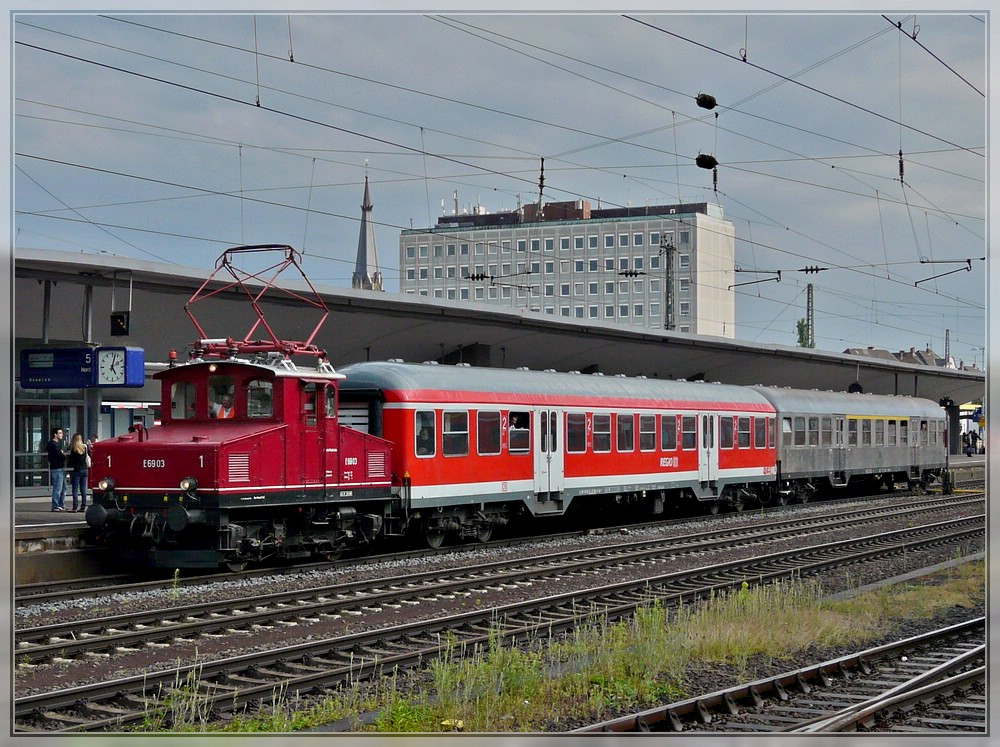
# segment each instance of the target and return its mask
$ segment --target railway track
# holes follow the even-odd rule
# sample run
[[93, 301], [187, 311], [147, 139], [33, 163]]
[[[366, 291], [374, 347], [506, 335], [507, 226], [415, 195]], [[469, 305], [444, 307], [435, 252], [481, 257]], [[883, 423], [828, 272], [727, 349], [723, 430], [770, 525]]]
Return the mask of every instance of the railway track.
[[980, 618], [789, 672], [581, 728], [575, 732], [667, 732], [822, 733], [852, 731], [877, 732], [943, 732], [986, 733], [985, 670], [985, 618]]
[[[453, 613], [447, 606], [429, 619], [385, 626], [231, 657], [16, 698], [14, 702], [15, 732], [114, 730], [140, 722], [169, 695], [194, 697], [207, 709], [227, 710], [274, 696], [275, 691], [303, 692], [416, 664], [440, 654], [446, 639], [459, 648], [487, 644], [494, 639], [543, 635], [571, 628], [596, 616], [617, 619], [634, 612], [637, 607], [657, 601], [666, 605], [688, 602], [750, 582], [763, 584], [817, 574], [848, 565], [929, 548], [952, 548], [983, 542], [985, 519], [981, 514], [956, 520], [912, 526], [908, 528], [689, 569], [540, 596], [486, 608]], [[489, 586], [490, 578], [466, 580], [469, 595]], [[342, 608], [344, 602], [331, 600], [331, 609]], [[594, 577], [594, 569], [582, 571]]]
[[[304, 621], [339, 619], [385, 605], [419, 605], [433, 598], [466, 593], [483, 583], [494, 589], [513, 588], [600, 571], [606, 573], [625, 566], [669, 562], [682, 557], [834, 531], [879, 520], [889, 510], [883, 507], [849, 511], [833, 516], [797, 517], [764, 525], [713, 529], [674, 537], [620, 542], [583, 551], [579, 548], [531, 557], [507, 559], [447, 570], [435, 569], [422, 572], [262, 594], [237, 602], [217, 600], [20, 628], [15, 631], [15, 653], [20, 666], [65, 662], [89, 655], [110, 655], [152, 645], [169, 645], [170, 641], [194, 639], [205, 636], [245, 635], [261, 625], [297, 625]], [[977, 507], [981, 500], [972, 498], [957, 502], [924, 501], [892, 507], [892, 516], [916, 521], [939, 510], [965, 506]]]
[[[133, 594], [151, 591], [173, 589], [179, 580], [164, 575], [155, 579], [136, 580], [135, 574], [121, 574], [114, 576], [95, 577], [56, 582], [45, 582], [21, 585], [15, 588], [15, 608], [27, 605], [49, 604], [66, 600], [99, 597], [114, 594]], [[349, 569], [369, 560], [369, 555], [355, 555], [341, 560], [283, 566], [268, 566], [245, 571], [238, 574], [240, 578], [258, 578], [277, 575], [295, 576], [317, 570]], [[435, 549], [424, 548], [377, 555], [377, 560], [390, 563], [416, 558], [424, 558], [480, 550], [485, 546], [477, 541]], [[539, 542], [553, 542], [595, 534], [594, 528], [571, 531], [490, 541], [489, 548], [515, 548]], [[919, 506], [960, 505], [954, 496], [939, 495], [931, 498], [915, 499], [905, 503], [880, 503], [860, 509], [857, 515], [874, 515], [867, 512], [876, 511], [882, 515]], [[596, 530], [601, 533], [654, 529], [704, 521], [706, 517], [698, 517], [623, 524]], [[184, 583], [195, 582], [203, 584], [231, 581], [235, 576], [229, 571], [220, 573], [201, 573], [180, 577]], [[781, 515], [787, 512], [787, 507], [761, 509], [763, 515]], [[958, 497], [963, 501], [985, 497], [982, 493]], [[825, 503], [837, 510], [838, 501]], [[905, 497], [904, 493], [895, 493], [894, 498]]]

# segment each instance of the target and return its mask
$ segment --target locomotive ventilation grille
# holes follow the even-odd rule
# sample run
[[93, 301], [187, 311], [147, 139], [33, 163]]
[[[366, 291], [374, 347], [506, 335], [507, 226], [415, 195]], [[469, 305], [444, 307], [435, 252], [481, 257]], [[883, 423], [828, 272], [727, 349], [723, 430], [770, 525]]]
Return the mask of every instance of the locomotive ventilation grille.
[[249, 453], [233, 453], [229, 455], [228, 468], [228, 480], [231, 482], [250, 482], [250, 457]]
[[386, 465], [385, 454], [380, 452], [370, 452], [367, 456], [367, 470], [369, 478], [385, 476]]

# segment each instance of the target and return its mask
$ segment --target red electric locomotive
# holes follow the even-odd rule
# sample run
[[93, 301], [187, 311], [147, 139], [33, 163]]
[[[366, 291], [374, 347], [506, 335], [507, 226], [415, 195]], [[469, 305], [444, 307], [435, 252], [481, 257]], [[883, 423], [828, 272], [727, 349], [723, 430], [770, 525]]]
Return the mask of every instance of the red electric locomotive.
[[[290, 265], [298, 269], [297, 253], [290, 247], [265, 245], [227, 250], [214, 272], [185, 307], [201, 336], [188, 361], [155, 374], [161, 383], [162, 424], [97, 443], [89, 476], [94, 499], [85, 517], [104, 543], [138, 549], [146, 562], [159, 567], [242, 567], [246, 562], [272, 556], [336, 555], [343, 547], [364, 543], [385, 532], [384, 515], [394, 504], [390, 470], [392, 445], [385, 440], [339, 424], [337, 416], [337, 386], [344, 377], [334, 371], [324, 352], [310, 343], [326, 316], [326, 306], [310, 284], [311, 297], [294, 294], [321, 310], [322, 316], [311, 337], [303, 342], [278, 340], [264, 319], [259, 303], [264, 291], [246, 284], [274, 272], [264, 287], [272, 290], [274, 278]], [[259, 317], [244, 340], [208, 339], [190, 309], [194, 303], [234, 288], [246, 293]], [[263, 273], [247, 274], [233, 265], [234, 253], [283, 250], [286, 258]], [[225, 268], [235, 280], [215, 290], [208, 290], [210, 281]], [[261, 324], [271, 333], [271, 341], [254, 341], [249, 338]], [[295, 356], [314, 356], [317, 365], [303, 369], [292, 360]]]

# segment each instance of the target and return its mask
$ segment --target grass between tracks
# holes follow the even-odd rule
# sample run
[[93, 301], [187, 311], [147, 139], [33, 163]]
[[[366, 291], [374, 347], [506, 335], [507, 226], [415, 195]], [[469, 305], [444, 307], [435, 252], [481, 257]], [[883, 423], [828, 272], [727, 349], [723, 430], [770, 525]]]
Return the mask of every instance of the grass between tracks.
[[627, 711], [691, 697], [688, 681], [694, 667], [727, 666], [739, 682], [765, 676], [768, 666], [815, 647], [861, 647], [886, 635], [901, 621], [931, 618], [953, 607], [974, 607], [985, 598], [984, 564], [972, 562], [918, 581], [887, 587], [838, 602], [823, 601], [824, 590], [810, 581], [741, 589], [694, 605], [668, 609], [656, 603], [640, 610], [630, 619], [614, 623], [598, 619], [569, 633], [512, 642], [493, 636], [488, 644], [467, 649], [447, 639], [445, 655], [429, 664], [424, 675], [388, 673], [374, 681], [353, 683], [310, 705], [295, 695], [280, 693], [253, 713], [241, 712], [225, 725], [216, 725], [197, 706], [197, 681], [176, 683], [172, 696], [150, 705], [143, 731], [291, 732], [354, 717], [362, 713], [372, 714], [366, 723], [355, 722], [348, 730], [391, 733], [456, 731], [475, 732], [559, 731], [576, 724], [599, 721]]

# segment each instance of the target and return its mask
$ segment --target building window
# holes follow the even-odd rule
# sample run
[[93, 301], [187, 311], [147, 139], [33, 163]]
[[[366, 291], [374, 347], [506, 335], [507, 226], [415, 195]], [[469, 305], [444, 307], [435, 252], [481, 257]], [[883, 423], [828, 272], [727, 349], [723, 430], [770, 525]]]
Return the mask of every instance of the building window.
[[545, 264], [545, 270], [544, 270], [546, 274], [554, 274], [554, 261], [546, 261]]
[[660, 236], [659, 232], [650, 232], [649, 237], [649, 245], [655, 247], [659, 247], [659, 236]]
[[688, 325], [681, 325], [678, 330], [680, 332], [685, 333], [689, 333], [690, 331], [690, 326]]
[[627, 295], [629, 290], [629, 284], [628, 280], [618, 281], [618, 293], [622, 295]]
[[575, 317], [579, 319], [584, 319], [584, 306], [575, 306], [574, 311]]
[[428, 258], [428, 245], [419, 245], [419, 258]]
[[413, 268], [407, 268], [406, 273], [407, 280], [414, 280], [415, 278], [415, 269]]
[[625, 271], [629, 270], [629, 266], [630, 260], [628, 257], [620, 257], [619, 260], [619, 271]]
[[615, 268], [615, 263], [614, 258], [605, 258], [605, 270], [614, 272]]
[[614, 318], [614, 305], [605, 305], [604, 310], [604, 314], [605, 318]]
[[588, 237], [588, 245], [590, 249], [598, 249], [598, 235], [593, 235]]
[[540, 248], [540, 240], [536, 238], [531, 240], [531, 251], [537, 252]]
[[416, 246], [407, 246], [405, 249], [405, 254], [406, 258], [413, 259], [416, 255]]
[[453, 289], [449, 289], [447, 292], [447, 296], [449, 300], [455, 300], [456, 298], [456, 291]]
[[519, 239], [516, 246], [517, 248], [517, 252], [521, 253], [526, 252], [527, 243], [525, 239]]
[[433, 245], [433, 257], [443, 257], [443, 245]]
[[561, 307], [560, 310], [560, 315], [563, 317], [570, 317], [570, 308], [568, 307]]
[[441, 289], [436, 289], [433, 294], [435, 298], [443, 298], [443, 290]]
[[690, 316], [690, 302], [683, 301], [679, 303], [680, 312], [679, 312], [681, 316]]
[[501, 243], [501, 252], [506, 254], [511, 252], [511, 240], [502, 240]]
[[560, 251], [568, 251], [570, 248], [570, 237], [560, 237]]
[[641, 233], [635, 233], [633, 236], [633, 246], [639, 247], [643, 246], [643, 241], [644, 235]]
[[574, 295], [581, 296], [584, 294], [584, 282], [574, 282]]
[[679, 254], [679, 268], [690, 268], [690, 254]]
[[620, 234], [618, 238], [619, 242], [619, 247], [625, 247], [629, 246], [629, 238], [628, 234]]
[[474, 292], [475, 300], [483, 300], [485, 295], [485, 290], [481, 287], [475, 287]]
[[589, 272], [599, 272], [599, 259], [589, 259]]
[[679, 281], [679, 291], [686, 293], [690, 291], [690, 278], [680, 278]]
[[605, 281], [605, 293], [609, 295], [613, 295], [615, 288], [615, 281]]
[[560, 295], [567, 298], [570, 294], [570, 283], [563, 283], [560, 287]]
[[650, 269], [660, 269], [660, 258], [657, 254], [649, 257], [649, 265]]
[[686, 231], [680, 231], [679, 234], [680, 244], [688, 244], [690, 240], [690, 232], [685, 230]]
[[428, 269], [426, 268], [420, 268], [419, 272], [419, 276], [421, 280], [426, 280], [428, 277]]
[[620, 304], [619, 307], [619, 318], [629, 317], [629, 306], [626, 304]]
[[589, 318], [593, 319], [597, 319], [599, 316], [599, 307], [596, 305], [590, 305], [588, 308]]
[[540, 273], [540, 269], [541, 265], [539, 261], [533, 261], [531, 264], [531, 273], [536, 274]]
[[465, 301], [469, 300], [470, 295], [469, 294], [469, 288], [460, 288], [460, 299]]
[[632, 284], [632, 292], [635, 294], [642, 294], [644, 281], [642, 280], [634, 280]]
[[644, 308], [643, 304], [634, 304], [633, 309], [633, 317], [643, 317], [644, 313]]
[[485, 246], [483, 242], [476, 242], [475, 247], [475, 256], [481, 256], [485, 255]]
[[506, 285], [501, 287], [501, 297], [505, 299], [511, 299], [511, 287]]
[[581, 236], [575, 236], [574, 239], [574, 250], [580, 250], [584, 249], [584, 245], [585, 237]]
[[460, 246], [460, 256], [469, 256], [469, 244], [463, 242]]
[[574, 272], [581, 273], [585, 271], [585, 260], [574, 260]]
[[548, 297], [554, 296], [554, 284], [546, 284], [544, 287], [544, 295]]
[[554, 249], [554, 238], [544, 238], [545, 252], [552, 252]]
[[597, 281], [593, 281], [588, 284], [588, 295], [598, 295], [599, 291], [599, 284]]
[[488, 300], [496, 300], [498, 297], [498, 290], [496, 286], [492, 286], [488, 288]]
[[661, 283], [660, 279], [656, 278], [651, 278], [649, 282], [649, 289], [651, 293], [658, 293], [661, 288]]
[[447, 256], [451, 257], [455, 256], [456, 252], [456, 244], [447, 244]]
[[651, 318], [658, 319], [660, 315], [660, 303], [649, 303], [649, 315]]
[[434, 270], [434, 278], [437, 279], [442, 279], [443, 277], [443, 268], [441, 267], [435, 267]]
[[450, 265], [447, 269], [447, 276], [450, 280], [456, 278], [456, 267]]

